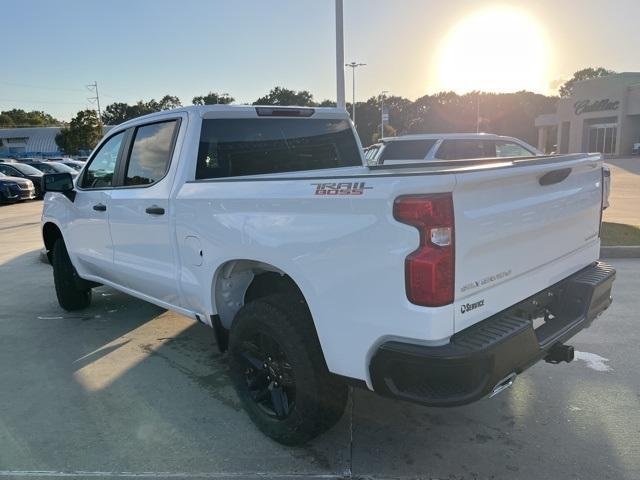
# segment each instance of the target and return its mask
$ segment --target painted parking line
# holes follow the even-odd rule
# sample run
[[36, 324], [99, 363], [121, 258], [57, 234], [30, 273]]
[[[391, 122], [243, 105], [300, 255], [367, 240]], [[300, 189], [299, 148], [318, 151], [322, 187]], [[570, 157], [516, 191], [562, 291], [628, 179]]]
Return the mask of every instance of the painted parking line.
[[43, 471], [37, 470], [4, 470], [0, 472], [0, 477], [42, 477], [69, 478], [175, 478], [194, 479], [201, 478], [222, 479], [226, 478], [245, 479], [274, 479], [293, 480], [297, 479], [314, 480], [340, 479], [345, 477], [335, 474], [316, 474], [312, 473], [290, 474], [263, 472], [216, 472], [198, 473], [176, 472], [117, 472], [95, 471], [52, 471], [47, 470]]

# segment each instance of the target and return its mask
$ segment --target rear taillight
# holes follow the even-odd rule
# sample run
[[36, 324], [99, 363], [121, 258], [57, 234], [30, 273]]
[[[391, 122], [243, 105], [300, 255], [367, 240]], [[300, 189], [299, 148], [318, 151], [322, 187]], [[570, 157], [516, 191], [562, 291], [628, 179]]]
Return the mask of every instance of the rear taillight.
[[393, 213], [395, 219], [402, 223], [416, 227], [420, 233], [420, 243], [418, 248], [405, 259], [405, 280], [407, 297], [414, 304], [433, 307], [446, 305], [452, 303], [454, 298], [454, 246], [454, 216], [452, 194], [443, 194], [402, 196], [395, 200]]

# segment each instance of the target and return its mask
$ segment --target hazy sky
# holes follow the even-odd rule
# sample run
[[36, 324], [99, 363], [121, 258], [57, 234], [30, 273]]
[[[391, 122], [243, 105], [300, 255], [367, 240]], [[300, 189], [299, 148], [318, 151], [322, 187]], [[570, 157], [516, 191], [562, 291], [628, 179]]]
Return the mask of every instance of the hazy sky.
[[[64, 120], [88, 105], [85, 84], [98, 81], [103, 106], [116, 101], [130, 102], [173, 94], [189, 105], [192, 97], [209, 91], [228, 92], [240, 102], [251, 102], [276, 85], [310, 90], [316, 99], [335, 98], [334, 0], [100, 0], [2, 0], [2, 72], [0, 76], [0, 110], [15, 108], [44, 110]], [[445, 89], [467, 90], [473, 86], [496, 90], [517, 90], [527, 88], [546, 93], [577, 69], [588, 66], [602, 66], [620, 71], [640, 71], [640, 0], [546, 0], [507, 2], [450, 0], [345, 0], [345, 59], [369, 64], [357, 71], [357, 98], [365, 99], [384, 90], [413, 99]], [[516, 17], [498, 15], [483, 17], [483, 12], [516, 11]], [[491, 81], [491, 73], [509, 76], [506, 82]], [[351, 97], [350, 72], [347, 72], [347, 99]]]

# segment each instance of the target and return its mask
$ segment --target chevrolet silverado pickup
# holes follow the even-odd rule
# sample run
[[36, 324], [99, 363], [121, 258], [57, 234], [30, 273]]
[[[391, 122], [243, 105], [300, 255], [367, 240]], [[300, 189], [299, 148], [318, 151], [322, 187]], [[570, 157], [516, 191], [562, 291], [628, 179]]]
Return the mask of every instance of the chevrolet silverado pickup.
[[385, 395], [430, 406], [462, 405], [493, 395], [511, 385], [515, 376], [542, 359], [554, 363], [573, 360], [573, 349], [565, 343], [609, 307], [615, 269], [599, 261], [603, 169], [600, 155], [540, 156], [459, 161], [434, 161], [426, 165], [366, 166], [359, 140], [344, 109], [252, 106], [197, 106], [143, 116], [113, 128], [96, 148], [76, 179], [65, 173], [44, 175], [46, 195], [42, 218], [42, 237], [52, 264], [56, 295], [63, 310], [78, 310], [90, 305], [92, 287], [102, 284], [188, 316], [211, 327], [221, 351], [229, 350], [230, 377], [249, 416], [264, 433], [283, 444], [301, 444], [331, 427], [341, 418], [351, 384]]

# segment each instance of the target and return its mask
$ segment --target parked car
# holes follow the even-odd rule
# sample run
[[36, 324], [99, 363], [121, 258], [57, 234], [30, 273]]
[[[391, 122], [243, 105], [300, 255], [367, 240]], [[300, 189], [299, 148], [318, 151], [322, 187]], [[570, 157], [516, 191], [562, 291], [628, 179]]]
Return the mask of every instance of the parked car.
[[64, 157], [59, 158], [48, 158], [47, 161], [50, 162], [54, 162], [62, 164], [72, 168], [78, 173], [84, 166], [86, 162], [78, 161], [70, 158]]
[[28, 164], [44, 173], [68, 173], [75, 177], [78, 175], [78, 171], [64, 164], [58, 162], [40, 161], [34, 161]]
[[[366, 162], [370, 165], [392, 165], [436, 161], [451, 161], [490, 158], [521, 157], [540, 156], [544, 155], [541, 151], [523, 141], [513, 137], [481, 133], [477, 134], [469, 133], [453, 133], [451, 134], [419, 134], [385, 138], [379, 143], [370, 146], [364, 149]], [[603, 210], [609, 206], [610, 183], [610, 167], [604, 163], [603, 168]]]
[[17, 202], [20, 200], [20, 190], [18, 184], [14, 181], [5, 176], [0, 175], [0, 204], [9, 204]]
[[459, 160], [502, 157], [524, 157], [543, 154], [534, 147], [516, 138], [490, 134], [419, 134], [385, 138], [378, 144], [372, 146], [367, 149], [369, 164], [378, 165], [403, 164], [409, 162], [439, 160]]
[[[0, 180], [10, 183], [13, 182], [18, 186], [18, 200], [28, 200], [36, 198], [36, 193], [34, 185], [31, 181], [25, 178], [8, 176], [0, 172]], [[14, 190], [10, 189], [12, 192]]]
[[35, 168], [27, 164], [16, 162], [11, 163], [1, 162], [0, 165], [0, 173], [3, 173], [8, 176], [22, 178], [30, 180], [33, 184], [35, 189], [36, 198], [42, 198], [43, 195], [41, 186], [42, 182], [43, 173]]
[[601, 155], [587, 154], [487, 161], [434, 162], [432, 166], [366, 166], [355, 131], [344, 109], [237, 106], [194, 106], [142, 116], [112, 129], [98, 145], [76, 182], [69, 174], [45, 174], [42, 231], [45, 248], [51, 260], [57, 299], [63, 310], [80, 310], [90, 305], [92, 288], [101, 283], [190, 317], [213, 328], [220, 350], [229, 350], [230, 375], [247, 414], [264, 433], [284, 444], [301, 444], [335, 424], [344, 412], [349, 383], [389, 396], [432, 406], [463, 405], [509, 388], [516, 375], [542, 359], [552, 363], [573, 360], [573, 348], [565, 343], [608, 308], [616, 270], [600, 261]]

